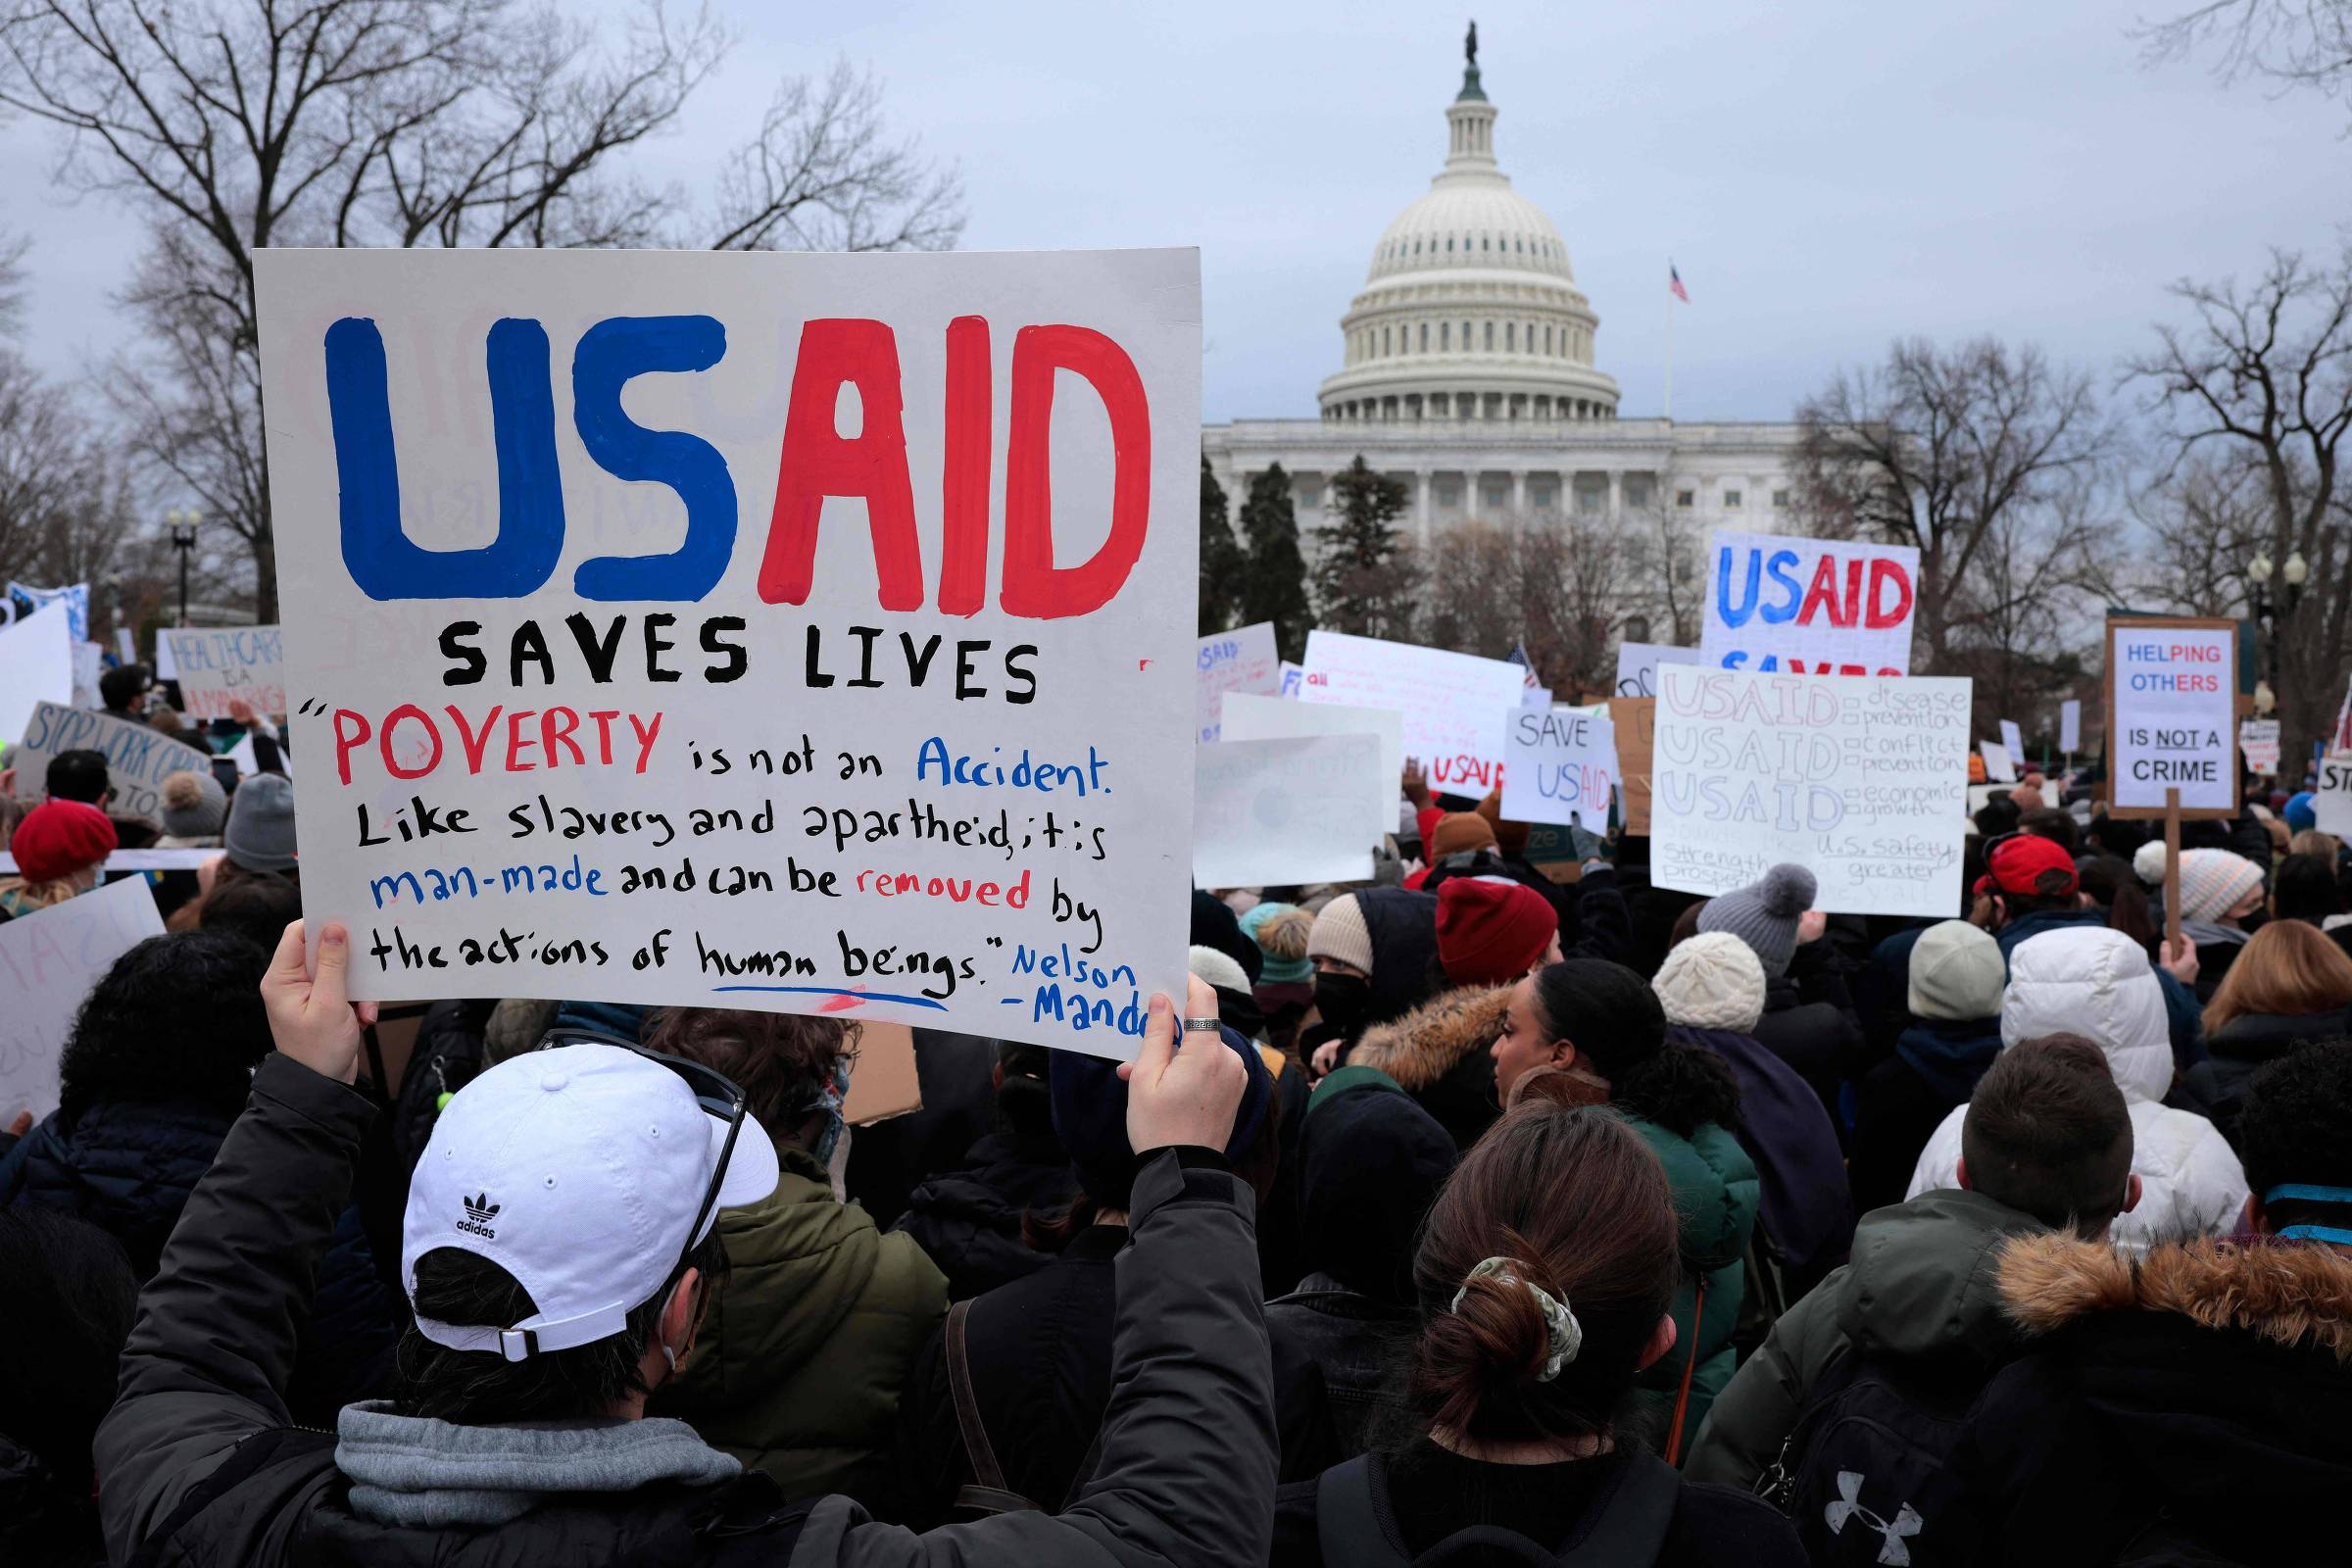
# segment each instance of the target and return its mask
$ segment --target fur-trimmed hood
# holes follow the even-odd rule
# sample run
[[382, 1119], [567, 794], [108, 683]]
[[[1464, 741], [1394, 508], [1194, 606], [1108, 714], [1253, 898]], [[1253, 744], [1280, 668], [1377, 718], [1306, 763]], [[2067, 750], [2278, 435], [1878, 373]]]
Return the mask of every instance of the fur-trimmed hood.
[[1501, 1032], [1511, 987], [1505, 986], [1460, 988], [1443, 994], [1391, 1022], [1368, 1028], [1347, 1056], [1349, 1065], [1372, 1067], [1388, 1074], [1402, 1090], [1416, 1094], [1433, 1086], [1467, 1057], [1489, 1051]]
[[2097, 1314], [2137, 1312], [2179, 1314], [2207, 1329], [2240, 1331], [2287, 1348], [2311, 1347], [2327, 1350], [2339, 1365], [2352, 1362], [2352, 1256], [2324, 1246], [2262, 1242], [2247, 1246], [2208, 1239], [2154, 1247], [2134, 1262], [2108, 1247], [2058, 1233], [2013, 1239], [2002, 1250], [1998, 1267], [2001, 1292], [2008, 1316], [2029, 1336], [2046, 1335]]

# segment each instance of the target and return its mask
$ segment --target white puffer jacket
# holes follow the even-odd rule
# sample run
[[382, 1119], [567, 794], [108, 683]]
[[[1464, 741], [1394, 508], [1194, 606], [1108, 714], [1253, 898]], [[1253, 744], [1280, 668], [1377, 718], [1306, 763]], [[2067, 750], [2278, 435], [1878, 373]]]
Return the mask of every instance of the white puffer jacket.
[[[2121, 932], [2078, 925], [2032, 937], [2014, 950], [2001, 1013], [2003, 1048], [2046, 1035], [2066, 1032], [2089, 1039], [2102, 1050], [2129, 1107], [2135, 1142], [2132, 1169], [2142, 1178], [2142, 1195], [2136, 1208], [2117, 1218], [2112, 1235], [2119, 1246], [2135, 1252], [2155, 1243], [2227, 1233], [2233, 1228], [2248, 1192], [2240, 1161], [2215, 1127], [2202, 1116], [2160, 1103], [2172, 1083], [2174, 1067], [2163, 990], [2143, 950]], [[1954, 1108], [1924, 1148], [1906, 1197], [1956, 1187], [1966, 1105]]]

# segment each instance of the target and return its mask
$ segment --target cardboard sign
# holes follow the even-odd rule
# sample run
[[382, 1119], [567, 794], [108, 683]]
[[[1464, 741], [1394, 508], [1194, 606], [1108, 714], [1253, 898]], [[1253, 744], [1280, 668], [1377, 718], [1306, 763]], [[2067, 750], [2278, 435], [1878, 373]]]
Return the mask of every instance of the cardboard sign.
[[1578, 821], [1589, 828], [1605, 826], [1618, 775], [1618, 752], [1608, 710], [1566, 709], [1513, 713], [1507, 723], [1504, 783], [1499, 814], [1504, 820], [1551, 823]]
[[1525, 671], [1506, 662], [1318, 630], [1309, 631], [1300, 699], [1311, 704], [1336, 704], [1401, 712], [1405, 755], [1420, 760], [1432, 791], [1481, 798], [1500, 780], [1505, 716], [1519, 709]]
[[0, 628], [0, 739], [12, 742], [24, 733], [37, 704], [72, 704], [75, 677], [74, 657], [69, 611], [64, 605], [48, 605]]
[[1984, 772], [1987, 779], [1995, 783], [2012, 784], [2018, 782], [2019, 774], [2012, 753], [2003, 742], [1983, 741], [1979, 749], [1984, 764]]
[[287, 712], [281, 628], [275, 625], [168, 630], [161, 635], [158, 643], [168, 645], [183, 697], [182, 711], [191, 716], [206, 719], [228, 716], [230, 702], [242, 699], [258, 715], [281, 715]]
[[2277, 719], [2249, 719], [2241, 721], [2239, 728], [2239, 744], [2246, 770], [2258, 775], [2275, 778], [2278, 771], [2280, 748], [2280, 721]]
[[1396, 831], [1404, 754], [1402, 715], [1395, 711], [1354, 708], [1332, 704], [1311, 704], [1235, 692], [1226, 697], [1223, 726], [1224, 743], [1332, 735], [1366, 734], [1377, 738], [1380, 748], [1379, 776], [1388, 783], [1363, 820], [1367, 844], [1378, 844], [1385, 835]]
[[2116, 617], [2106, 621], [2106, 686], [2111, 815], [2143, 820], [2165, 815], [2168, 789], [2177, 789], [2183, 818], [2235, 816], [2238, 807], [2238, 771], [2234, 755], [2236, 621], [2169, 617]]
[[1619, 698], [1650, 698], [1656, 696], [1656, 668], [1663, 663], [1699, 663], [1705, 661], [1701, 650], [1646, 643], [1625, 642], [1619, 646], [1614, 695]]
[[1701, 646], [1704, 663], [1724, 668], [1836, 674], [1905, 674], [1909, 665], [1918, 575], [1918, 551], [1900, 546], [1718, 531], [1710, 536], [1708, 589]]
[[2030, 760], [2021, 728], [2015, 721], [2005, 718], [1998, 721], [2001, 734], [2001, 742], [2016, 766], [2025, 769], [2031, 769], [2033, 765]]
[[926, 254], [270, 250], [255, 258], [291, 715], [306, 916], [352, 927], [354, 995], [394, 1001], [495, 993], [814, 1011], [1131, 1056], [1152, 993], [1183, 994], [1190, 882], [1200, 322], [1197, 253]]
[[130, 947], [166, 931], [145, 877], [130, 877], [77, 896], [54, 906], [0, 924], [0, 993], [10, 1000], [0, 1010], [0, 1125], [24, 1108], [42, 1118], [59, 1103], [58, 1064], [88, 991]]
[[1960, 906], [1972, 683], [1956, 678], [1805, 677], [1669, 666], [1660, 670], [1652, 812], [1652, 880], [1658, 886], [1713, 895], [1754, 883], [1773, 863], [1793, 862], [1809, 866], [1821, 884], [1816, 907], [1828, 912], [1955, 916]]
[[1197, 699], [1196, 708], [1197, 741], [1214, 744], [1219, 738], [1223, 698], [1227, 693], [1275, 694], [1281, 679], [1272, 622], [1264, 622], [1200, 638], [1196, 655]]
[[2081, 724], [2082, 703], [2076, 699], [2068, 699], [2061, 703], [2061, 750], [2070, 756], [2081, 749]]
[[21, 745], [10, 752], [16, 770], [15, 791], [20, 800], [38, 800], [42, 795], [48, 762], [62, 752], [92, 748], [105, 754], [115, 797], [108, 809], [115, 815], [154, 818], [160, 813], [162, 780], [175, 771], [210, 772], [210, 756], [138, 722], [121, 719], [93, 710], [38, 702], [26, 724]]
[[1381, 740], [1372, 734], [1357, 733], [1232, 742], [1197, 747], [1193, 860], [1194, 883], [1211, 889], [1370, 879], [1376, 837], [1364, 837], [1360, 826], [1374, 810], [1386, 810], [1395, 789], [1381, 775]]
[[1651, 832], [1656, 704], [1655, 698], [1619, 698], [1607, 703], [1618, 759], [1622, 832], [1629, 837], [1648, 836]]
[[2321, 758], [2314, 803], [2316, 828], [2340, 837], [2352, 837], [2352, 753], [2330, 753]]
[[858, 1054], [842, 1109], [844, 1119], [854, 1127], [870, 1125], [922, 1108], [920, 1081], [913, 1036], [907, 1026], [871, 1021], [863, 1024], [858, 1047]]

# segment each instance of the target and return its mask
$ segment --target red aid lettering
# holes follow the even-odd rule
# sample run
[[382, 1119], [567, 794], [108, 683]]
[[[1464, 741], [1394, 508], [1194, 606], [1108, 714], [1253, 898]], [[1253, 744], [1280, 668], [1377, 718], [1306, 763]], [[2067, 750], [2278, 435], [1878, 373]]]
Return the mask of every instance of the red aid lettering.
[[[372, 733], [371, 727], [364, 715], [345, 709], [336, 709], [332, 718], [336, 749], [336, 761], [340, 782], [348, 786], [352, 776], [348, 759], [351, 752], [367, 743]], [[356, 732], [347, 732], [344, 724], [347, 719], [358, 726]]]
[[618, 710], [592, 710], [588, 716], [596, 722], [598, 728], [600, 760], [604, 765], [610, 765], [613, 760], [611, 732], [612, 721], [620, 716]]
[[653, 717], [652, 725], [649, 729], [634, 713], [628, 714], [629, 722], [639, 742], [639, 755], [635, 768], [636, 773], [641, 774], [645, 772], [656, 740], [659, 734], [663, 714], [657, 712]]
[[[1005, 537], [1000, 606], [1006, 613], [1029, 618], [1056, 618], [1089, 613], [1109, 602], [1122, 587], [1143, 549], [1148, 525], [1152, 453], [1148, 400], [1129, 356], [1110, 338], [1087, 328], [1064, 324], [1025, 327], [1016, 334], [1012, 362], [1005, 505]], [[1051, 473], [1051, 421], [1056, 372], [1064, 368], [1088, 380], [1102, 401], [1107, 417], [1114, 460], [1108, 534], [1093, 558], [1077, 566], [1057, 567], [1053, 563]]]
[[1856, 625], [1864, 610], [1863, 576], [1866, 563], [1860, 558], [1854, 558], [1846, 563], [1845, 600], [1843, 610], [1843, 618], [1833, 623], [1849, 628]]
[[[379, 738], [379, 748], [387, 771], [396, 778], [411, 779], [429, 773], [436, 767], [443, 754], [443, 743], [437, 728], [421, 709], [414, 705], [404, 705], [387, 713]], [[413, 718], [424, 727], [432, 743], [431, 758], [416, 769], [404, 769], [396, 760], [393, 743], [397, 726], [405, 718]]]
[[1819, 563], [1796, 618], [1798, 625], [1812, 625], [1817, 608], [1826, 606], [1828, 622], [1834, 626], [1842, 626], [1850, 623], [1841, 618], [1837, 597], [1837, 562], [1826, 555]]
[[981, 609], [985, 600], [992, 453], [992, 361], [988, 321], [981, 317], [960, 317], [948, 327], [942, 489], [944, 538], [938, 608], [945, 614], [969, 617]]
[[568, 751], [574, 765], [585, 765], [585, 758], [580, 747], [572, 738], [579, 724], [579, 714], [566, 707], [555, 707], [542, 713], [541, 746], [548, 768], [560, 765], [556, 750], [559, 744]]
[[536, 715], [536, 710], [518, 710], [508, 713], [508, 739], [505, 768], [509, 772], [535, 770], [538, 764], [520, 760], [520, 748], [534, 742], [523, 734], [523, 726]]
[[459, 731], [469, 773], [478, 774], [481, 770], [483, 755], [488, 740], [497, 723], [504, 705], [493, 706], [478, 731], [469, 728], [461, 710], [453, 704], [444, 708]]
[[[1910, 613], [1913, 606], [1913, 587], [1908, 574], [1898, 563], [1882, 557], [1871, 560], [1865, 624], [1870, 629], [1886, 629], [1899, 626]], [[1886, 606], [1883, 588], [1888, 582], [1894, 586], [1897, 596], [1891, 608]]]
[[[887, 324], [869, 319], [815, 319], [805, 322], [796, 363], [769, 534], [757, 584], [762, 602], [804, 604], [810, 590], [817, 531], [823, 502], [828, 496], [864, 498], [876, 564], [881, 609], [899, 611], [921, 609], [924, 597], [902, 416], [900, 368], [893, 335]], [[849, 439], [837, 434], [836, 410], [842, 385], [856, 386], [860, 410], [860, 434]]]

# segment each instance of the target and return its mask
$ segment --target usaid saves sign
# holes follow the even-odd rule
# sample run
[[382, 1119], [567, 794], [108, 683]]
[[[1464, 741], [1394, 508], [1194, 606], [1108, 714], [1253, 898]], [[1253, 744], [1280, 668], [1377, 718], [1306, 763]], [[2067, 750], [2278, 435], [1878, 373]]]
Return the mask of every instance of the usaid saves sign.
[[1918, 576], [1918, 551], [1905, 547], [1718, 531], [1710, 539], [1708, 589], [1701, 645], [1701, 662], [1726, 668], [1811, 674], [1900, 675], [1908, 673]]

